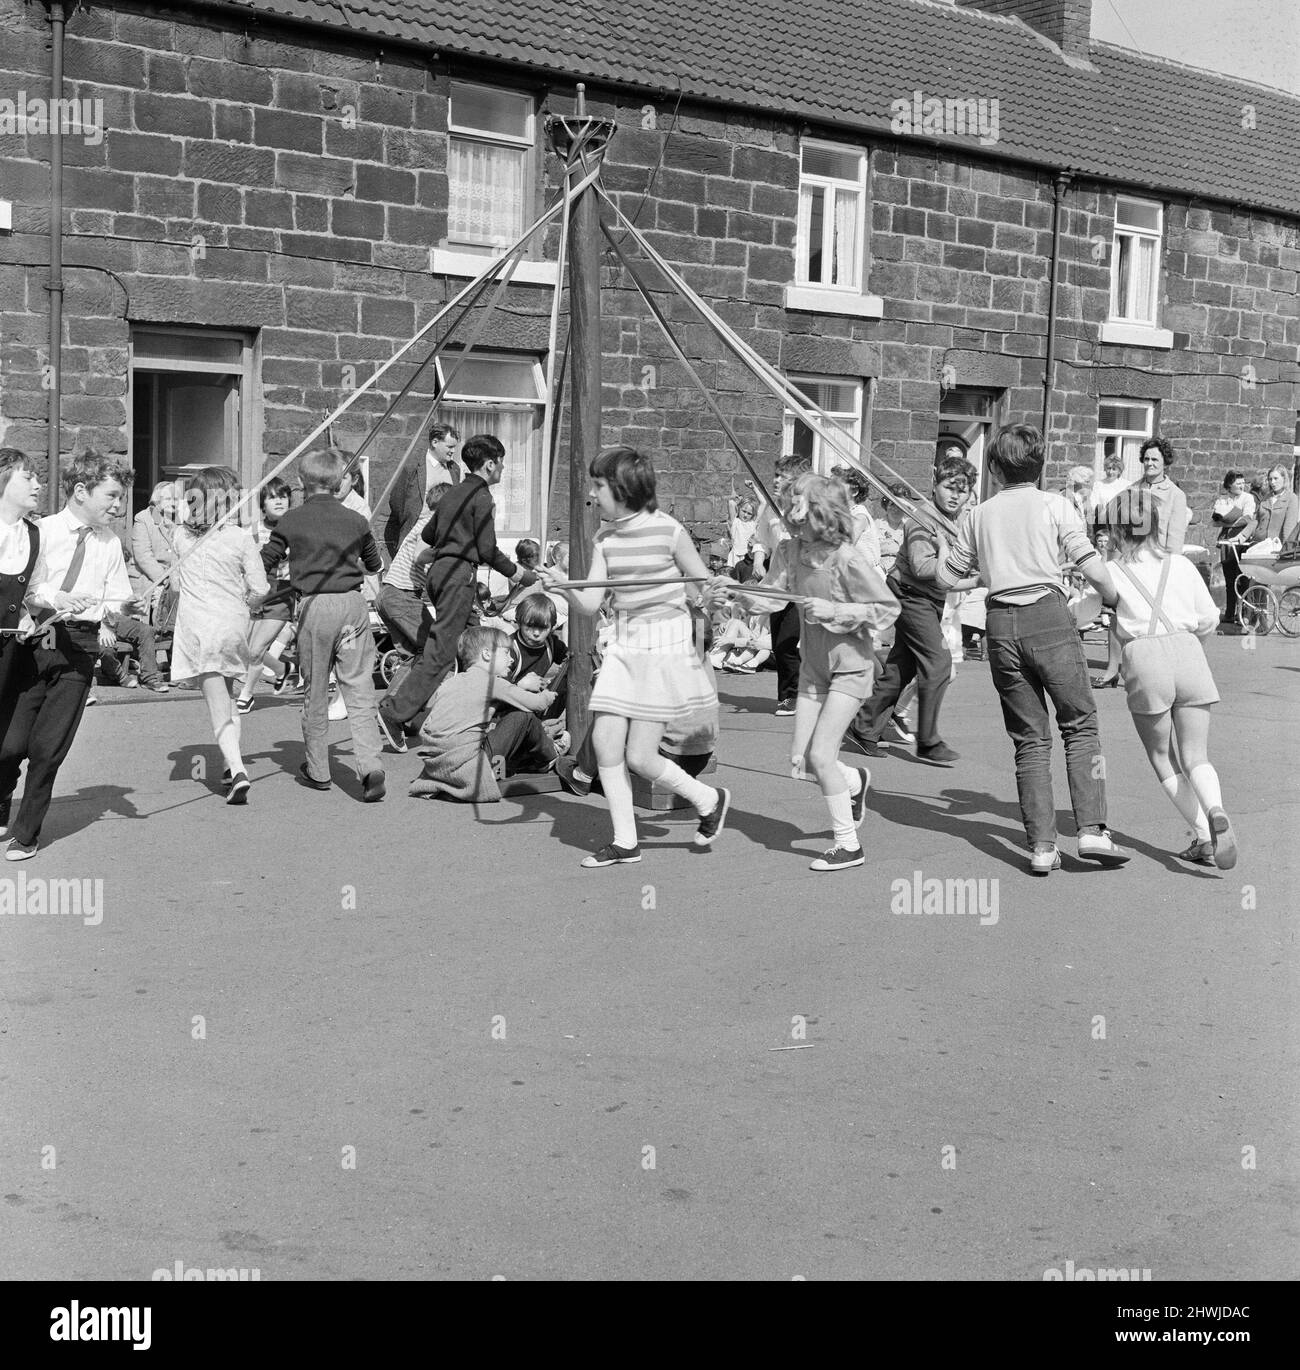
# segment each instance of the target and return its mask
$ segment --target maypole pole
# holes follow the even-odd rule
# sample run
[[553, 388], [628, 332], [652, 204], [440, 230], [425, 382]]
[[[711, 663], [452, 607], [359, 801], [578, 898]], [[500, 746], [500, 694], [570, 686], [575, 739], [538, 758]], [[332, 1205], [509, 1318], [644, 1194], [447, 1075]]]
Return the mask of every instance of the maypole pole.
[[[597, 515], [586, 497], [588, 464], [599, 453], [601, 438], [601, 375], [600, 270], [602, 255], [597, 179], [578, 192], [572, 205], [567, 252], [570, 288], [570, 345], [572, 374], [571, 433], [569, 484], [569, 579], [580, 580], [588, 577]], [[554, 152], [565, 161], [567, 183], [583, 178], [599, 165], [614, 128], [613, 121], [587, 115], [584, 83], [577, 86], [576, 110], [573, 117], [551, 116], [547, 128]], [[576, 613], [570, 616], [567, 726], [576, 744], [587, 732], [595, 619]]]

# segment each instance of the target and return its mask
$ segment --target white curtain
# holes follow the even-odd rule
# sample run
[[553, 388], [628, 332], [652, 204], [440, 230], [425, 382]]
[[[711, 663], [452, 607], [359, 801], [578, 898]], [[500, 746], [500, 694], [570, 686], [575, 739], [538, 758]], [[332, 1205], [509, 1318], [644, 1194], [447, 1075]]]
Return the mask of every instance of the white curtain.
[[856, 250], [860, 198], [857, 192], [838, 187], [834, 191], [834, 244], [832, 285], [848, 288], [858, 288], [858, 266]]
[[507, 452], [502, 480], [492, 491], [496, 512], [495, 526], [499, 536], [543, 536], [545, 532], [536, 513], [535, 493], [538, 471], [541, 407], [512, 408], [476, 404], [454, 405], [439, 405], [439, 421], [454, 426], [464, 439], [477, 435], [492, 435], [501, 441]]
[[495, 146], [452, 137], [449, 144], [448, 172], [450, 191], [448, 236], [451, 241], [507, 248], [521, 236], [525, 227], [524, 214], [526, 152], [521, 149]]

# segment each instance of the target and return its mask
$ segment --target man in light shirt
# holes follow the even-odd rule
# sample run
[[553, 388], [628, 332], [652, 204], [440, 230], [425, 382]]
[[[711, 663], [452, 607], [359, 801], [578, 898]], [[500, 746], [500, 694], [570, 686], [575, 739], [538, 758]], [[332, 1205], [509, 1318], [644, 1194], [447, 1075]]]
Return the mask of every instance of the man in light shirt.
[[[27, 601], [43, 618], [58, 616], [22, 659], [13, 714], [0, 745], [0, 837], [9, 837], [5, 858], [12, 862], [35, 856], [58, 770], [73, 743], [89, 694], [97, 655], [116, 646], [116, 636], [104, 621], [105, 612], [137, 612], [120, 542], [110, 525], [122, 515], [125, 489], [132, 475], [123, 458], [88, 452], [69, 463], [62, 480], [67, 502], [61, 512], [40, 520], [40, 559]], [[28, 762], [23, 797], [16, 817], [10, 822], [11, 804], [24, 758]]]

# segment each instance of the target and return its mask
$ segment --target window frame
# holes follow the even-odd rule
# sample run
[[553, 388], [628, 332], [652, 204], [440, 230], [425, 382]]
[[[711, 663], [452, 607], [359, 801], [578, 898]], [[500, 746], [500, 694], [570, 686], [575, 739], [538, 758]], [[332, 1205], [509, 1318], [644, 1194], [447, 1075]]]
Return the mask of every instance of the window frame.
[[[1163, 247], [1165, 231], [1165, 208], [1162, 202], [1131, 195], [1117, 194], [1112, 232], [1111, 278], [1108, 299], [1108, 322], [1143, 329], [1158, 330], [1161, 298], [1160, 282], [1163, 268]], [[1117, 297], [1120, 281], [1122, 239], [1130, 240], [1130, 257], [1135, 255], [1133, 245], [1140, 241], [1153, 242], [1153, 265], [1148, 318], [1135, 313], [1117, 312]], [[1156, 209], [1158, 225], [1156, 231], [1120, 223], [1120, 205], [1124, 200]], [[1129, 297], [1136, 293], [1137, 272], [1129, 270]], [[1118, 302], [1120, 311], [1130, 309], [1130, 299]]]
[[[1139, 398], [1112, 396], [1099, 396], [1097, 403], [1097, 428], [1093, 467], [1095, 481], [1104, 481], [1105, 440], [1109, 437], [1119, 438], [1121, 455], [1124, 461], [1123, 479], [1129, 484], [1136, 483], [1142, 475], [1138, 452], [1142, 443], [1158, 435], [1158, 402]], [[1148, 419], [1146, 431], [1103, 427], [1101, 420], [1101, 408], [1108, 405], [1144, 409]], [[1133, 446], [1130, 454], [1128, 449], [1131, 442]]]
[[[821, 384], [852, 388], [857, 402], [852, 417], [855, 428], [853, 436], [861, 449], [840, 453], [819, 434], [813, 431], [813, 472], [827, 476], [833, 466], [843, 464], [849, 456], [860, 465], [865, 466], [869, 443], [868, 431], [871, 408], [871, 378], [817, 374], [785, 373], [785, 381], [803, 391], [805, 386]], [[791, 408], [783, 406], [782, 425], [782, 452], [793, 453], [796, 425], [803, 423]], [[849, 415], [829, 410], [824, 411], [835, 420]]]
[[[527, 479], [529, 524], [517, 527], [507, 522], [507, 509], [503, 500], [497, 508], [496, 531], [499, 542], [510, 544], [523, 537], [541, 538], [547, 514], [542, 504], [546, 491], [546, 455], [541, 448], [548, 402], [544, 358], [533, 352], [483, 351], [475, 348], [471, 362], [527, 363], [531, 366], [536, 399], [487, 395], [462, 389], [445, 390], [446, 377], [462, 354], [451, 349], [434, 360], [440, 399], [438, 421], [447, 422], [447, 410], [477, 410], [484, 413], [531, 413], [535, 418], [530, 436], [532, 469]], [[456, 421], [464, 439], [472, 435], [461, 417]], [[453, 384], [459, 384], [459, 377], [453, 377]]]
[[[448, 152], [447, 193], [448, 224], [443, 246], [458, 254], [470, 254], [489, 258], [501, 254], [511, 243], [476, 242], [453, 236], [451, 226], [452, 182], [450, 172], [451, 147], [454, 139], [486, 146], [511, 149], [523, 152], [524, 182], [522, 191], [521, 220], [524, 228], [532, 221], [536, 198], [538, 177], [537, 98], [534, 92], [480, 81], [453, 78], [449, 81], [447, 99], [447, 130]], [[496, 133], [456, 123], [453, 117], [454, 99], [457, 88], [468, 88], [517, 98], [527, 104], [527, 135], [518, 136]], [[538, 254], [538, 244], [535, 238], [524, 255], [535, 259]]]
[[[869, 204], [869, 150], [862, 147], [809, 136], [800, 139], [799, 152], [800, 157], [795, 252], [795, 288], [829, 293], [847, 298], [857, 298], [866, 295], [867, 267], [867, 223]], [[853, 248], [855, 283], [847, 285], [824, 280], [828, 263], [834, 262], [834, 198], [830, 200], [831, 210], [827, 212], [825, 192], [851, 186], [857, 193], [858, 209]], [[815, 187], [823, 198], [823, 219], [822, 234], [823, 280], [814, 280], [806, 274], [811, 255], [811, 244], [805, 241], [803, 205], [806, 186]], [[858, 165], [858, 178], [851, 182], [846, 178], [825, 176], [803, 170], [803, 153], [808, 148], [856, 158]]]

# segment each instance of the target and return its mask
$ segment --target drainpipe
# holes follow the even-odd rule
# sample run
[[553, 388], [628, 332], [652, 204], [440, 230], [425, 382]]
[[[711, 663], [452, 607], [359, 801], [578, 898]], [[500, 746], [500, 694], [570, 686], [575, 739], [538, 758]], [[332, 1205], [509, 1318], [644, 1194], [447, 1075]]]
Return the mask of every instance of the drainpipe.
[[[1070, 172], [1063, 170], [1057, 172], [1054, 181], [1053, 234], [1050, 267], [1049, 301], [1045, 365], [1043, 383], [1043, 398], [1041, 430], [1046, 444], [1048, 436], [1054, 378], [1056, 321], [1057, 316], [1056, 303], [1060, 256], [1061, 224], [1064, 195], [1073, 178]], [[1043, 479], [1040, 475], [1040, 488]]]
[[50, 272], [48, 287], [50, 297], [49, 348], [50, 382], [48, 412], [48, 475], [47, 506], [50, 513], [57, 511], [60, 485], [61, 390], [61, 340], [63, 303], [62, 244], [63, 159], [62, 138], [63, 62], [65, 10], [62, 0], [51, 0], [52, 50], [50, 141], [51, 178]]

